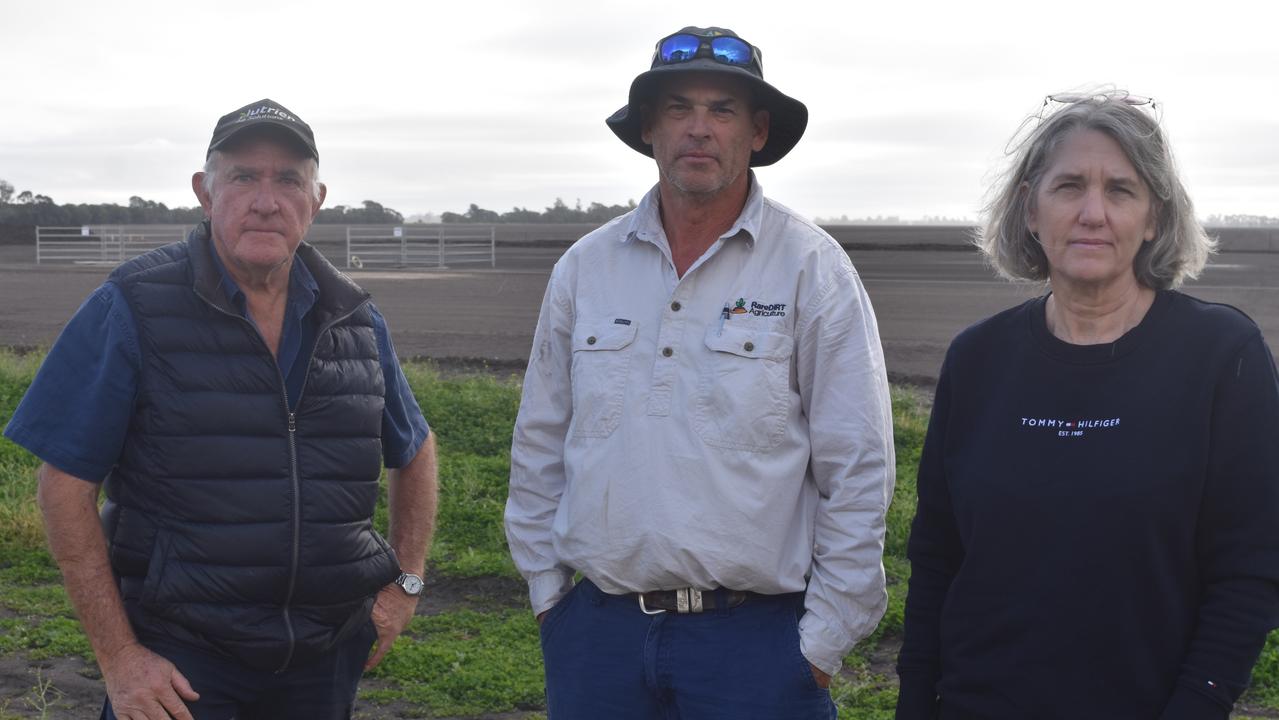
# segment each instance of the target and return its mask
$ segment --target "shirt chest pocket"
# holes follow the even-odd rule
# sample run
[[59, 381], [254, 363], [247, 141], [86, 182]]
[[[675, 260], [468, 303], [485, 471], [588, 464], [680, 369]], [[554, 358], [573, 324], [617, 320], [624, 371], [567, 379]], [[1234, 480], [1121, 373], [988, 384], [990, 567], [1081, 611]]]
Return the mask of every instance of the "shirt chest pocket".
[[631, 349], [637, 330], [635, 324], [627, 325], [592, 323], [582, 323], [574, 328], [572, 343], [572, 360], [571, 377], [573, 410], [570, 435], [576, 437], [607, 437], [616, 429], [621, 419], [626, 385], [633, 353]]
[[704, 343], [712, 353], [700, 375], [693, 424], [703, 441], [714, 447], [760, 452], [776, 448], [784, 437], [788, 411], [790, 360], [793, 350], [793, 340], [787, 334], [739, 328], [708, 328]]

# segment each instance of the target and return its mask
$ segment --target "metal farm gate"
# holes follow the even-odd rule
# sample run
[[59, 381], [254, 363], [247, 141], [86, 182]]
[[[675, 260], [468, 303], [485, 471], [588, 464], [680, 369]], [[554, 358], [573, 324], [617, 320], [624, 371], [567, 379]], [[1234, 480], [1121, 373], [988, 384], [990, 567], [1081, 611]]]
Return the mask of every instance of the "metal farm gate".
[[[495, 245], [496, 231], [493, 226], [408, 224], [401, 226], [355, 226], [313, 225], [307, 239], [333, 262], [340, 263], [344, 236], [346, 267], [351, 269], [428, 267], [445, 268], [466, 265], [495, 267]], [[185, 239], [191, 227], [178, 225], [90, 225], [77, 227], [36, 227], [36, 263], [41, 264], [117, 264], [158, 247]]]
[[495, 267], [495, 228], [463, 225], [410, 225], [348, 227], [346, 238], [346, 267], [350, 269], [399, 267], [425, 267], [446, 268], [461, 265], [481, 264]]
[[37, 226], [36, 231], [36, 264], [57, 263], [86, 264], [117, 264], [158, 247], [183, 240], [191, 227], [178, 225], [101, 225], [87, 225], [76, 227], [51, 227]]

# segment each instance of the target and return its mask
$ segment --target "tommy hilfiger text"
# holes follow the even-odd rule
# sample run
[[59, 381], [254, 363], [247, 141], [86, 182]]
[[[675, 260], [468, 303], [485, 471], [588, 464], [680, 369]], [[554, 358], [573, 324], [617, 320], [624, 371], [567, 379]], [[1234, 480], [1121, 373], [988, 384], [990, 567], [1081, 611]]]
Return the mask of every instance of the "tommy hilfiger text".
[[1119, 426], [1120, 418], [1104, 419], [1080, 420], [1071, 421], [1055, 419], [1031, 418], [1022, 417], [1021, 422], [1022, 426], [1035, 427], [1064, 428], [1098, 428]]
[[1088, 429], [1114, 428], [1120, 426], [1120, 418], [1070, 420], [1050, 418], [1039, 418], [1021, 417], [1021, 426], [1029, 428], [1044, 428], [1055, 430], [1058, 437], [1082, 437]]

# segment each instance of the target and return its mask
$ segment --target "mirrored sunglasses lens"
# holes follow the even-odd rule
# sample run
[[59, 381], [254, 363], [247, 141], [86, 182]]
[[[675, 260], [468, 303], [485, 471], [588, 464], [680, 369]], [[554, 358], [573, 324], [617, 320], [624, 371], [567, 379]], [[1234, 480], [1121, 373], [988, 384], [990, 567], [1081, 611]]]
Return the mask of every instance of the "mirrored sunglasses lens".
[[679, 34], [666, 38], [660, 45], [659, 52], [661, 60], [666, 63], [676, 63], [688, 61], [695, 57], [699, 49], [701, 40], [696, 36], [685, 34]]
[[718, 37], [711, 40], [712, 51], [715, 58], [721, 62], [737, 65], [750, 65], [752, 55], [750, 45], [740, 39], [731, 37]]

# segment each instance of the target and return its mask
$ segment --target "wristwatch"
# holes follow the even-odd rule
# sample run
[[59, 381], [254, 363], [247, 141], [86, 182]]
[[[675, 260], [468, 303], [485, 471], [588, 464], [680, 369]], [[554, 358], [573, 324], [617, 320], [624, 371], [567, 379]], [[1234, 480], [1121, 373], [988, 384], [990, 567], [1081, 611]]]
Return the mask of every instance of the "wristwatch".
[[395, 584], [399, 586], [407, 595], [414, 596], [419, 596], [422, 592], [424, 585], [422, 577], [412, 573], [401, 573], [399, 577], [395, 580]]

